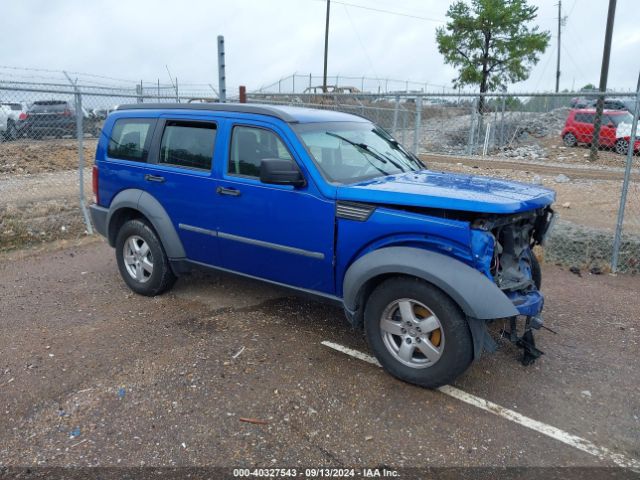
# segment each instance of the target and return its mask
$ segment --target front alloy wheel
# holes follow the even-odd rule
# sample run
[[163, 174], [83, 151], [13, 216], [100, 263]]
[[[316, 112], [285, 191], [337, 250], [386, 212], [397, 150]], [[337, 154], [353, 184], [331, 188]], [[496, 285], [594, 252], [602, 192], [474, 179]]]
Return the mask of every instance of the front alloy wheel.
[[405, 365], [414, 368], [426, 368], [435, 364], [441, 357], [444, 347], [444, 337], [441, 323], [436, 315], [420, 302], [414, 299], [404, 298], [393, 302], [387, 306], [381, 317], [380, 326], [385, 347], [394, 358]]
[[567, 133], [563, 138], [563, 142], [565, 146], [569, 147], [573, 147], [577, 145], [577, 139], [574, 134], [570, 133]]
[[364, 314], [365, 332], [370, 348], [384, 369], [401, 380], [426, 387], [433, 388], [449, 383], [466, 370], [473, 359], [473, 343], [470, 329], [464, 314], [453, 300], [441, 290], [433, 285], [417, 278], [402, 276], [385, 280], [372, 291], [366, 302]]

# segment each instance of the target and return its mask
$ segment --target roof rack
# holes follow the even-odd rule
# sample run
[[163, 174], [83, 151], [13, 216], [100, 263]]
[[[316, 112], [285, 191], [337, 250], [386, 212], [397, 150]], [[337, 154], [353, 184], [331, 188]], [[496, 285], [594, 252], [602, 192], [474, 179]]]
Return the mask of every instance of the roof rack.
[[254, 104], [226, 103], [138, 103], [136, 104], [126, 104], [118, 106], [117, 110], [146, 110], [150, 109], [155, 110], [161, 109], [168, 110], [193, 110], [216, 111], [245, 113], [249, 113], [266, 115], [277, 118], [289, 123], [298, 123], [297, 119], [277, 106]]

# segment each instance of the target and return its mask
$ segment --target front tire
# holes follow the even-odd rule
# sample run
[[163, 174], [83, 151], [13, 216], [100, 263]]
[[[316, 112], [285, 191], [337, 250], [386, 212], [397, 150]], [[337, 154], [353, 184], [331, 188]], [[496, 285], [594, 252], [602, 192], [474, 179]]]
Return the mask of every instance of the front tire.
[[531, 252], [531, 269], [532, 279], [538, 291], [542, 290], [541, 289], [542, 275], [541, 267], [539, 262], [537, 258], [533, 252]]
[[146, 223], [141, 220], [135, 219], [125, 223], [118, 232], [115, 245], [117, 264], [121, 275], [127, 286], [136, 293], [147, 296], [153, 296], [158, 295], [170, 289], [174, 285], [176, 278], [170, 266], [168, 258], [160, 241], [153, 229]]
[[563, 140], [564, 145], [568, 147], [574, 147], [578, 144], [577, 139], [574, 134], [570, 133], [568, 133], [564, 135]]
[[428, 388], [436, 388], [451, 382], [468, 368], [473, 359], [473, 345], [471, 333], [463, 312], [447, 295], [432, 285], [416, 278], [396, 277], [383, 282], [370, 294], [365, 307], [365, 331], [368, 342], [374, 354], [385, 370], [401, 380]]

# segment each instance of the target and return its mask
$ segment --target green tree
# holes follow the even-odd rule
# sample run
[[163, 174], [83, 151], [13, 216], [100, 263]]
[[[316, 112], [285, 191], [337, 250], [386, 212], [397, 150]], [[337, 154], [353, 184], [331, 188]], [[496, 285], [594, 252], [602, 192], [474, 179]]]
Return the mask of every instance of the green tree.
[[590, 83], [586, 84], [588, 85], [583, 86], [580, 90], [581, 91], [591, 92], [592, 91], [596, 91], [598, 90], [596, 86]]
[[[471, 0], [470, 4], [464, 0], [458, 0], [449, 7], [446, 15], [448, 19], [447, 25], [436, 29], [436, 36], [439, 52], [445, 57], [445, 62], [457, 68], [459, 72], [453, 83], [455, 88], [467, 85], [479, 85], [481, 93], [493, 91], [510, 83], [525, 80], [528, 76], [532, 67], [538, 62], [540, 54], [544, 52], [549, 43], [550, 35], [549, 31], [539, 31], [538, 26], [529, 26], [529, 22], [536, 18], [538, 7], [527, 5], [527, 0]], [[479, 111], [483, 112], [484, 98], [480, 97]]]

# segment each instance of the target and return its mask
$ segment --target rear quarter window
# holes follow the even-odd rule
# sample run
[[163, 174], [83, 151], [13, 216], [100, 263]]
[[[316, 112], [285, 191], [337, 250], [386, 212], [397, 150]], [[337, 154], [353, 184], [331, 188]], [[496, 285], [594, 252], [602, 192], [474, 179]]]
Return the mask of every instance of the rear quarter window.
[[122, 159], [142, 162], [146, 162], [153, 130], [156, 122], [154, 119], [119, 119], [114, 124], [109, 141], [107, 153], [110, 158]]
[[31, 110], [32, 113], [54, 113], [63, 112], [66, 110], [71, 110], [71, 106], [67, 102], [61, 101], [43, 101], [39, 102], [36, 102], [32, 105]]

